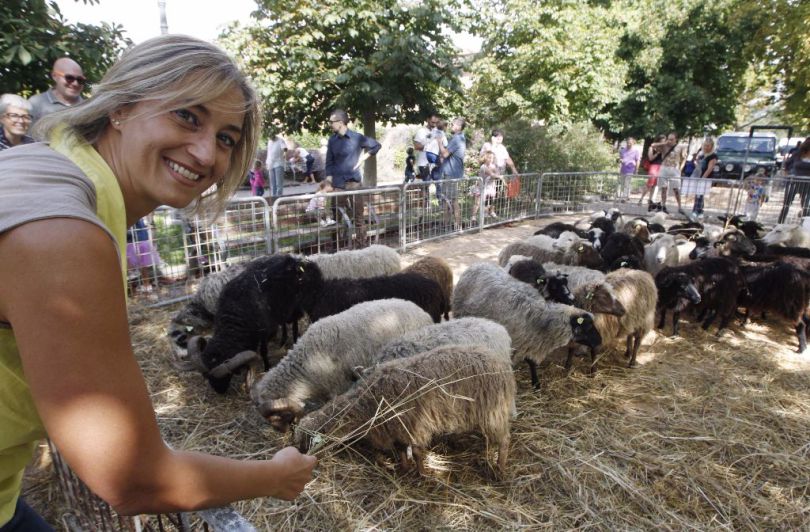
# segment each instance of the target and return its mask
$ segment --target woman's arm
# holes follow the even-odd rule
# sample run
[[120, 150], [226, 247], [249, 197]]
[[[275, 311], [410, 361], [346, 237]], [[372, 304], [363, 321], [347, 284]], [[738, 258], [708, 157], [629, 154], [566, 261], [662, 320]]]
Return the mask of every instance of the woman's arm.
[[236, 500], [264, 496], [293, 499], [309, 479], [316, 459], [300, 455], [293, 449], [284, 449], [269, 461], [239, 461], [196, 453], [170, 450], [161, 439], [146, 385], [131, 349], [121, 271], [114, 245], [107, 234], [89, 222], [72, 219], [55, 219], [27, 223], [0, 236], [0, 315], [12, 324], [32, 396], [48, 433], [70, 465], [89, 487], [123, 514], [196, 509], [221, 505]]

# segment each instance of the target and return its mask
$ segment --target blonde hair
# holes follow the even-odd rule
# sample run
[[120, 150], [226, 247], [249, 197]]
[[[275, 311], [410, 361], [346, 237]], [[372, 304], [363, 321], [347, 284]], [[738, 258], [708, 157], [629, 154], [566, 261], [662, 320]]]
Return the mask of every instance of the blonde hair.
[[[261, 117], [258, 98], [254, 89], [230, 57], [217, 46], [192, 37], [180, 35], [162, 35], [148, 40], [127, 50], [94, 87], [90, 98], [77, 105], [45, 116], [35, 125], [35, 132], [39, 138], [49, 139], [55, 129], [63, 126], [89, 143], [96, 143], [110, 123], [110, 115], [123, 107], [146, 101], [159, 102], [159, 113], [183, 107], [199, 105], [217, 98], [235, 88], [240, 89], [245, 102], [233, 102], [234, 110], [245, 112], [241, 137], [233, 149], [228, 170], [218, 183], [215, 197], [205, 201], [205, 210], [218, 214], [235, 191], [252, 165], [258, 140]], [[201, 197], [194, 206], [197, 211], [203, 210], [203, 202]]]
[[703, 144], [711, 144], [712, 148], [713, 149], [709, 152], [704, 152], [704, 156], [715, 152], [716, 143], [714, 138], [710, 136], [704, 138]]

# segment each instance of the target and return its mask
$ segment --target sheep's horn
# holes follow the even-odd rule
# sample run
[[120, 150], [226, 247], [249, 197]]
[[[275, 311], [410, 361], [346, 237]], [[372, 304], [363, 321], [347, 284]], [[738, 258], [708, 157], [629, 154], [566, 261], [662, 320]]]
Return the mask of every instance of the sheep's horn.
[[192, 336], [188, 341], [187, 351], [188, 361], [198, 370], [203, 373], [207, 373], [207, 369], [202, 361], [201, 355], [200, 342], [205, 340], [200, 336]]
[[215, 378], [222, 378], [234, 372], [235, 370], [259, 356], [256, 351], [242, 351], [213, 368], [206, 373]]
[[270, 399], [263, 401], [257, 405], [260, 414], [265, 418], [267, 418], [273, 414], [282, 411], [291, 411], [296, 417], [301, 416], [304, 412], [300, 405], [288, 398], [281, 398], [279, 399]]

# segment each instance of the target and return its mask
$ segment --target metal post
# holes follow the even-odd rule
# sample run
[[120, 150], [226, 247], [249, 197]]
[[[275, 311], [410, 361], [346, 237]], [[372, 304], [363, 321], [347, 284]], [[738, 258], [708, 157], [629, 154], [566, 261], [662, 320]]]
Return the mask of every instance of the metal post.
[[408, 183], [404, 183], [400, 188], [399, 197], [399, 215], [398, 219], [399, 225], [400, 247], [400, 252], [405, 252], [406, 248], [407, 237], [406, 233], [407, 229], [407, 202], [406, 198], [407, 198]]
[[158, 0], [158, 4], [160, 15], [160, 23], [161, 35], [165, 35], [168, 34], [168, 26], [166, 14], [166, 0]]

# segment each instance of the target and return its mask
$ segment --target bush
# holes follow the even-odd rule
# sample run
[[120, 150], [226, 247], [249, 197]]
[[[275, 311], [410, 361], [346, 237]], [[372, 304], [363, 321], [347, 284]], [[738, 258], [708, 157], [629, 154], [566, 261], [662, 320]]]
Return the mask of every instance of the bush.
[[[501, 128], [505, 133], [505, 144], [519, 171], [528, 173], [565, 172], [618, 171], [617, 156], [612, 146], [604, 140], [602, 133], [589, 122], [582, 122], [547, 126], [533, 125], [526, 121], [516, 121]], [[477, 175], [480, 164], [478, 154], [484, 142], [489, 141], [491, 130], [485, 132], [478, 130], [468, 132], [467, 170], [472, 175]]]

